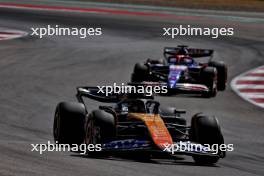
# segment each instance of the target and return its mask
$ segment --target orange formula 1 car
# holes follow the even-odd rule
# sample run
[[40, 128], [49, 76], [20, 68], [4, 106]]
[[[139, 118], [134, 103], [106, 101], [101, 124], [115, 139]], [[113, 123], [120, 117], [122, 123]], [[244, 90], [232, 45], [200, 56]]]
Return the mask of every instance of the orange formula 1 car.
[[[172, 158], [178, 155], [183, 154], [192, 156], [195, 161], [202, 164], [213, 164], [225, 156], [225, 152], [218, 149], [214, 151], [210, 146], [224, 144], [224, 139], [217, 120], [215, 117], [211, 117], [201, 114], [197, 114], [192, 117], [191, 126], [186, 126], [186, 120], [181, 116], [185, 111], [170, 107], [161, 107], [159, 102], [156, 101], [151, 97], [138, 94], [112, 94], [108, 96], [98, 93], [98, 88], [94, 87], [81, 87], [77, 88], [77, 102], [62, 102], [57, 105], [54, 122], [54, 138], [57, 143], [62, 144], [88, 144], [100, 145], [101, 151], [88, 151], [88, 155], [95, 157], [106, 157], [110, 155], [123, 154], [138, 156], [144, 158]], [[98, 109], [90, 111], [86, 106], [84, 102], [84, 97], [92, 99], [101, 102], [113, 104], [112, 106], [99, 106]]]

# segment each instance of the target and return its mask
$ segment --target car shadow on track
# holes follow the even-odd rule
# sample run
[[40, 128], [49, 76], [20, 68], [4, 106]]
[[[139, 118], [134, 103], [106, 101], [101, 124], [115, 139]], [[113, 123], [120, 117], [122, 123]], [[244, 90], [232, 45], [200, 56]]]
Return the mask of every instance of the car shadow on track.
[[90, 157], [87, 155], [75, 153], [76, 154], [71, 154], [72, 157], [77, 157], [89, 159], [102, 160], [120, 161], [125, 162], [134, 162], [152, 164], [169, 165], [177, 165], [194, 166], [212, 167], [220, 167], [216, 165], [201, 165], [191, 161], [185, 161], [185, 158], [181, 157], [182, 156], [175, 157], [172, 159], [148, 159], [140, 158], [140, 159], [128, 157], [122, 157], [118, 156], [110, 157], [102, 157], [100, 158]]

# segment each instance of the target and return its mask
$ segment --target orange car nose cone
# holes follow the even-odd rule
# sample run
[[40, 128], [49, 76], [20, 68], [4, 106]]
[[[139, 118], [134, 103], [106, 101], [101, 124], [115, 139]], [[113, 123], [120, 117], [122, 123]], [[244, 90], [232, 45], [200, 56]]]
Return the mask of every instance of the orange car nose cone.
[[164, 144], [173, 144], [173, 141], [171, 136], [168, 130], [159, 114], [154, 114], [136, 113], [130, 113], [129, 116], [129, 118], [134, 118], [143, 121], [147, 127], [151, 137], [153, 141], [156, 145], [162, 149], [164, 149]]

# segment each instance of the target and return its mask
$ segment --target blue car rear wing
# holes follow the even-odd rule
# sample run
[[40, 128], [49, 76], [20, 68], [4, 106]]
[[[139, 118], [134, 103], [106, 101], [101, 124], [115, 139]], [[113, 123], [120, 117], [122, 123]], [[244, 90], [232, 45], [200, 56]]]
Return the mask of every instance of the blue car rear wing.
[[208, 49], [203, 49], [189, 48], [186, 46], [179, 46], [177, 47], [165, 47], [164, 49], [164, 53], [163, 53], [165, 58], [168, 58], [169, 56], [178, 55], [176, 54], [189, 55], [191, 57], [195, 58], [206, 57], [212, 57], [214, 52], [214, 50]]

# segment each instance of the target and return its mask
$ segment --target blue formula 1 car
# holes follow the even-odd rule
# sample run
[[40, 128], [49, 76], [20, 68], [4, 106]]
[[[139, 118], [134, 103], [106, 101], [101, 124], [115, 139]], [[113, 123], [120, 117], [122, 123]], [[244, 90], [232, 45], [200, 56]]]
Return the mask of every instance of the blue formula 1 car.
[[[149, 82], [153, 83], [154, 82], [162, 84], [166, 84], [170, 93], [191, 93], [200, 94], [205, 97], [213, 97], [217, 95], [217, 91], [222, 91], [226, 89], [227, 77], [227, 67], [225, 63], [221, 61], [213, 61], [212, 59], [214, 50], [204, 49], [199, 49], [189, 48], [186, 46], [179, 46], [177, 47], [164, 47], [164, 59], [159, 60], [155, 60], [149, 59], [144, 63], [137, 63], [134, 68], [131, 78], [131, 82], [138, 83], [146, 82], [146, 84]], [[203, 63], [196, 60], [198, 58], [203, 58], [206, 57], [210, 57], [209, 61]]]

